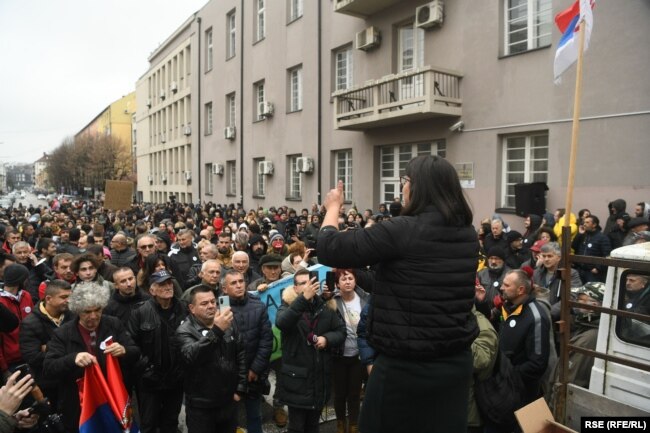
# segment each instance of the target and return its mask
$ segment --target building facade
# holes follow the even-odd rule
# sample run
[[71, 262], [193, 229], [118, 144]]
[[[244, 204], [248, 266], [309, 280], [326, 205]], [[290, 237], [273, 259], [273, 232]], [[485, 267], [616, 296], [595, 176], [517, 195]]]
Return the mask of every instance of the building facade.
[[[371, 209], [400, 195], [399, 178], [411, 157], [428, 153], [446, 158], [457, 167], [477, 220], [495, 213], [513, 214], [515, 203], [514, 184], [544, 181], [547, 185], [546, 208], [564, 208], [566, 191], [576, 68], [567, 71], [560, 86], [553, 84], [553, 59], [559, 35], [552, 18], [573, 2], [569, 0], [500, 0], [495, 2], [398, 0], [269, 1], [211, 0], [151, 57], [157, 65], [173, 63], [173, 51], [191, 45], [190, 68], [195, 71], [191, 102], [186, 103], [185, 121], [193, 120], [191, 138], [178, 137], [173, 144], [161, 143], [159, 132], [140, 131], [155, 122], [138, 117], [139, 188], [145, 201], [167, 201], [169, 193], [185, 193], [186, 200], [244, 204], [244, 208], [265, 207], [287, 203], [294, 208], [311, 207], [340, 179], [344, 179], [348, 204]], [[644, 174], [650, 151], [646, 138], [650, 135], [650, 82], [641, 78], [650, 64], [650, 58], [637, 50], [650, 44], [650, 33], [638, 30], [619, 32], [620, 26], [641, 30], [650, 17], [650, 10], [640, 2], [600, 2], [595, 12], [595, 27], [585, 60], [580, 136], [573, 209], [588, 208], [601, 218], [607, 215], [607, 203], [619, 197], [631, 203], [649, 200], [650, 178]], [[138, 102], [154, 96], [160, 86], [149, 87], [149, 77], [161, 70], [153, 68], [139, 81]], [[191, 181], [183, 182], [180, 177], [154, 191], [161, 167], [179, 177], [182, 170], [191, 171]], [[159, 157], [141, 153], [142, 138], [165, 152]], [[152, 176], [146, 186], [140, 187], [143, 176]], [[190, 141], [191, 151], [180, 142]]]
[[19, 191], [33, 187], [33, 173], [34, 169], [33, 164], [10, 163], [5, 165], [6, 175], [6, 192], [15, 190]]
[[48, 154], [44, 152], [42, 157], [35, 161], [33, 165], [34, 167], [34, 171], [33, 175], [34, 181], [34, 188], [37, 190], [45, 191], [49, 189], [50, 186], [48, 180], [46, 168], [47, 168], [49, 156]]

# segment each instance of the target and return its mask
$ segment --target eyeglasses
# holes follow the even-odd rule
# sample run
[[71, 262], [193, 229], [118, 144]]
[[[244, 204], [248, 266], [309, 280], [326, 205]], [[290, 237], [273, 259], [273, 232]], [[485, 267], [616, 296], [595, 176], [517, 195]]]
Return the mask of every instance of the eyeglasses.
[[155, 247], [154, 244], [148, 244], [146, 245], [142, 245], [137, 248], [141, 249], [153, 249]]
[[400, 185], [403, 187], [407, 182], [410, 182], [410, 178], [408, 176], [404, 175], [399, 177], [400, 181]]

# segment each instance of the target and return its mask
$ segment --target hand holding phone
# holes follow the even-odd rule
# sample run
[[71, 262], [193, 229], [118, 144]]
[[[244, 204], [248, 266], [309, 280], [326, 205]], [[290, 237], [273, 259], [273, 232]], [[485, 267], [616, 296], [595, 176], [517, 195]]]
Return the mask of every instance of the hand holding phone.
[[220, 310], [225, 308], [230, 307], [230, 300], [229, 296], [219, 296], [218, 300], [219, 308]]

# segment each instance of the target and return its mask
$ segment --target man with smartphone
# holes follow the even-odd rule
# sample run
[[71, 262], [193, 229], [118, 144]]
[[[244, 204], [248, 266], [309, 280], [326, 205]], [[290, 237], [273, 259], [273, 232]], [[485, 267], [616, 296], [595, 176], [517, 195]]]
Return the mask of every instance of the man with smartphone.
[[299, 270], [294, 275], [294, 285], [285, 289], [282, 295], [282, 304], [277, 314], [276, 325], [282, 332], [283, 360], [278, 382], [280, 401], [289, 407], [289, 432], [318, 432], [319, 417], [323, 407], [328, 402], [330, 391], [331, 349], [343, 345], [346, 335], [346, 327], [336, 312], [336, 303], [332, 300], [326, 302], [318, 294], [321, 287], [317, 277], [310, 278], [309, 270]]
[[247, 421], [246, 426], [248, 433], [262, 433], [261, 400], [263, 394], [268, 394], [267, 380], [273, 343], [273, 336], [266, 306], [260, 299], [247, 293], [243, 274], [235, 270], [229, 270], [224, 274], [223, 289], [226, 296], [220, 298], [220, 306], [225, 304], [221, 301], [228, 300], [239, 332], [245, 344], [248, 391], [244, 399]]

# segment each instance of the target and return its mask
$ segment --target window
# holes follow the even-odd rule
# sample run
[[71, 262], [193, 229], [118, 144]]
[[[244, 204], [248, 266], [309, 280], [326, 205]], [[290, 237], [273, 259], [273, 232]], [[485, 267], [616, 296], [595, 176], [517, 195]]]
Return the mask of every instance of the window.
[[253, 179], [255, 179], [254, 192], [254, 196], [259, 197], [264, 197], [265, 193], [266, 180], [266, 176], [260, 173], [259, 166], [262, 161], [264, 161], [264, 158], [254, 158], [253, 161]]
[[501, 207], [508, 208], [515, 208], [515, 184], [533, 182], [547, 182], [548, 174], [548, 133], [538, 133], [540, 134], [510, 136], [504, 137], [503, 150], [503, 163], [502, 186]]
[[401, 193], [399, 177], [404, 174], [407, 165], [410, 160], [421, 155], [433, 155], [441, 157], [446, 157], [446, 144], [444, 140], [436, 140], [436, 141], [423, 143], [382, 146], [380, 152], [380, 201], [386, 203], [392, 202], [396, 196], [401, 198]]
[[297, 67], [289, 71], [289, 82], [290, 96], [289, 94], [290, 102], [290, 112], [302, 110], [302, 66]]
[[206, 31], [205, 43], [206, 47], [206, 71], [210, 71], [213, 67], [213, 37], [212, 28]]
[[[408, 71], [417, 68], [422, 67], [424, 63], [424, 29], [414, 27], [413, 22], [408, 25], [400, 27], [398, 36], [400, 49], [399, 53], [398, 64], [399, 72]], [[419, 74], [418, 75], [405, 77], [399, 81], [399, 99], [407, 99], [415, 97], [421, 97], [424, 93], [424, 83], [423, 76]]]
[[256, 0], [257, 7], [256, 20], [256, 34], [255, 41], [258, 41], [265, 38], [265, 0]]
[[214, 181], [213, 172], [213, 165], [214, 164], [210, 163], [205, 165], [205, 169], [206, 189], [206, 194], [212, 195], [214, 190], [213, 181]]
[[353, 74], [352, 51], [351, 47], [349, 46], [335, 52], [335, 90], [344, 90], [352, 87], [353, 81]]
[[254, 110], [255, 110], [254, 114], [254, 118], [257, 122], [265, 119], [262, 115], [263, 109], [263, 104], [265, 101], [265, 94], [264, 81], [260, 81], [254, 85], [254, 93], [255, 97]]
[[227, 33], [226, 38], [227, 44], [226, 51], [227, 59], [234, 57], [236, 53], [236, 15], [234, 10], [227, 15], [227, 25], [226, 23]]
[[227, 195], [232, 196], [236, 195], [236, 184], [237, 186], [236, 178], [236, 161], [227, 161], [226, 165], [227, 177]]
[[344, 201], [352, 201], [353, 184], [352, 169], [352, 150], [343, 150], [334, 152], [335, 170], [335, 183], [338, 183], [339, 180], [343, 180], [344, 186]]
[[[650, 310], [648, 306], [647, 298], [650, 293], [650, 277], [647, 273], [634, 270], [625, 270], [621, 276], [620, 283], [620, 292], [617, 309], [640, 314], [649, 314]], [[650, 347], [650, 321], [633, 318], [623, 317], [616, 317], [616, 335], [624, 341], [643, 346]]]
[[236, 93], [232, 93], [226, 96], [226, 126], [230, 126], [232, 127], [236, 126]]
[[288, 21], [291, 22], [303, 16], [303, 0], [288, 0], [289, 4], [289, 8], [288, 6], [289, 12]]
[[552, 33], [551, 17], [552, 11], [552, 4], [551, 0], [504, 0], [505, 25], [504, 44], [504, 55], [514, 54], [541, 47], [551, 45]]
[[205, 135], [209, 135], [212, 134], [213, 130], [213, 109], [211, 101], [210, 103], [205, 104]]
[[287, 176], [288, 182], [288, 188], [287, 199], [301, 199], [302, 183], [302, 178], [301, 173], [297, 172], [297, 160], [302, 155], [291, 155], [287, 157], [287, 168], [289, 172]]

